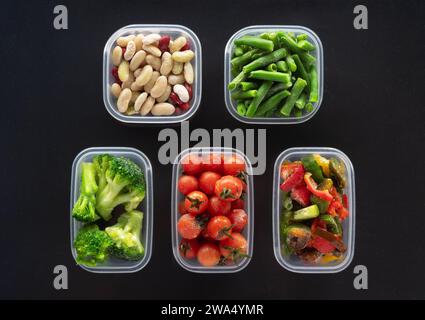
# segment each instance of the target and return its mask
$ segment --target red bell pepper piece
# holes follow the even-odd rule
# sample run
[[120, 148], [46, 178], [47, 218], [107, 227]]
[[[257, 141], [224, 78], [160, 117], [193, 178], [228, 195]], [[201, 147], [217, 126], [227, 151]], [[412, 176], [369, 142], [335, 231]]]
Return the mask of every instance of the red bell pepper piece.
[[332, 201], [333, 197], [328, 190], [318, 190], [317, 187], [317, 183], [313, 180], [312, 175], [309, 171], [304, 174], [304, 180], [306, 184], [308, 190], [317, 197], [326, 201]]
[[335, 248], [335, 246], [331, 243], [325, 239], [321, 238], [323, 237], [315, 236], [311, 242], [310, 245], [317, 250], [323, 254], [326, 254], [332, 252]]
[[297, 186], [293, 188], [290, 195], [293, 200], [297, 202], [304, 207], [309, 206], [310, 204], [310, 198], [311, 194], [307, 187], [303, 185], [299, 186]]
[[281, 178], [285, 181], [280, 185], [280, 189], [285, 192], [289, 192], [290, 191], [295, 187], [301, 184], [302, 183], [305, 171], [303, 165], [300, 163], [290, 163], [286, 164], [281, 165]]

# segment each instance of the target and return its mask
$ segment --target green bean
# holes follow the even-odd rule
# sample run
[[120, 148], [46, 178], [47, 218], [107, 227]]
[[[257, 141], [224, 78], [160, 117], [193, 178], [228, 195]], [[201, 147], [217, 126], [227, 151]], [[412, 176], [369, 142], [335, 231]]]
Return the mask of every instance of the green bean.
[[296, 41], [296, 36], [294, 32], [287, 32], [287, 35], [295, 41]]
[[288, 49], [296, 53], [301, 53], [304, 51], [297, 46], [297, 42], [289, 35], [284, 32], [278, 32], [278, 37], [281, 43]]
[[318, 100], [318, 84], [317, 71], [315, 67], [316, 66], [312, 66], [309, 76], [310, 76], [310, 92], [309, 101], [312, 102], [317, 102]]
[[306, 51], [311, 51], [315, 49], [315, 46], [307, 40], [301, 40], [297, 42], [297, 46], [301, 49], [305, 50]]
[[305, 52], [300, 54], [299, 53], [300, 58], [303, 62], [305, 65], [310, 66], [315, 64], [316, 60], [316, 58], [310, 54]]
[[248, 108], [252, 100], [253, 99], [246, 99], [245, 101], [244, 99], [244, 103], [246, 110]]
[[231, 66], [231, 75], [233, 78], [237, 76], [241, 71], [241, 69], [233, 66]]
[[257, 49], [253, 49], [246, 52], [242, 55], [238, 57], [231, 59], [231, 65], [234, 67], [241, 67], [255, 59], [254, 58], [255, 54], [257, 54], [259, 51]]
[[268, 71], [262, 70], [255, 70], [250, 73], [249, 78], [274, 81], [278, 82], [282, 82], [286, 83], [290, 82], [290, 78], [289, 74], [285, 73]]
[[264, 56], [260, 57], [253, 61], [243, 67], [243, 72], [248, 73], [255, 70], [265, 66], [271, 63], [275, 63], [283, 58], [287, 55], [287, 51], [284, 47], [280, 49], [276, 50]]
[[268, 66], [266, 66], [265, 70], [268, 71], [273, 71], [271, 72], [277, 71], [277, 65], [274, 63], [269, 64]]
[[307, 95], [304, 93], [303, 92], [297, 100], [296, 99], [295, 106], [296, 108], [302, 110], [304, 108], [307, 101]]
[[244, 102], [245, 101], [239, 101], [237, 104], [237, 111], [239, 115], [244, 116], [245, 116], [246, 112], [246, 108]]
[[257, 90], [250, 90], [246, 91], [237, 91], [232, 94], [232, 99], [236, 100], [241, 99], [247, 99], [254, 98], [257, 94]]
[[299, 118], [302, 117], [303, 113], [301, 109], [295, 109], [294, 113], [295, 117]]
[[284, 116], [290, 116], [292, 110], [296, 101], [304, 89], [307, 85], [307, 83], [304, 79], [300, 78], [298, 78], [295, 83], [291, 90], [291, 94], [285, 102], [280, 111], [280, 113]]
[[280, 72], [287, 72], [288, 70], [288, 66], [286, 62], [282, 60], [276, 63], [277, 69]]
[[273, 110], [270, 110], [264, 114], [264, 117], [273, 117], [275, 114], [275, 110], [271, 109]]
[[263, 100], [273, 83], [272, 81], [264, 81], [259, 88], [256, 95], [253, 99], [247, 110], [246, 115], [248, 117], [253, 117], [255, 114], [259, 105]]
[[307, 113], [311, 113], [313, 111], [314, 107], [312, 103], [308, 102], [307, 104], [306, 102], [305, 108], [304, 108], [306, 112]]
[[233, 90], [237, 87], [240, 82], [244, 80], [246, 76], [244, 72], [242, 71], [228, 84], [228, 88], [229, 90]]
[[255, 115], [257, 116], [261, 116], [266, 115], [269, 111], [273, 111], [278, 105], [282, 100], [289, 96], [290, 96], [290, 92], [286, 90], [283, 90], [273, 95], [262, 103], [259, 106]]
[[272, 52], [274, 48], [274, 44], [273, 41], [260, 38], [261, 37], [253, 36], [244, 36], [234, 41], [235, 45], [246, 45], [264, 50], [265, 51]]
[[307, 40], [308, 38], [307, 34], [303, 34], [305, 33], [301, 34], [298, 34], [296, 37], [297, 41]]
[[293, 72], [295, 72], [297, 70], [297, 66], [293, 58], [289, 55], [286, 58], [286, 62], [290, 71]]
[[256, 89], [258, 88], [258, 84], [253, 82], [240, 82], [240, 87], [242, 90], [243, 91], [251, 90], [252, 89]]
[[305, 68], [298, 55], [296, 54], [295, 54], [291, 56], [294, 60], [297, 66], [298, 73], [301, 77], [302, 78], [307, 81], [307, 84], [309, 84], [310, 80], [309, 81], [309, 76]]
[[240, 46], [235, 46], [234, 52], [234, 56], [238, 57], [244, 54], [244, 51], [242, 47]]
[[290, 88], [292, 85], [292, 83], [283, 83], [279, 82], [279, 83], [274, 84], [270, 89], [265, 97], [265, 99], [267, 99], [276, 93], [277, 93], [286, 89]]

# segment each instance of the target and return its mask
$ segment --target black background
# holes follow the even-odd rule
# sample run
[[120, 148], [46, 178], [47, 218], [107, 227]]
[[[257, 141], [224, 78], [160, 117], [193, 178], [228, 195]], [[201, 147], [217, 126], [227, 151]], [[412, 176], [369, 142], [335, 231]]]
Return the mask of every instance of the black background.
[[[31, 1], [3, 1], [1, 11], [1, 127], [1, 219], [0, 298], [100, 298], [163, 299], [266, 298], [271, 299], [320, 298], [324, 299], [425, 298], [424, 254], [425, 196], [424, 177], [425, 108], [424, 71], [424, 34], [425, 2], [421, 1], [279, 1], [137, 1]], [[179, 267], [172, 254], [170, 228], [170, 196], [171, 166], [160, 166], [157, 157], [159, 127], [127, 127], [114, 121], [106, 111], [102, 99], [102, 53], [105, 42], [116, 29], [132, 23], [172, 23], [185, 25], [197, 33], [203, 47], [203, 89], [201, 107], [190, 123], [191, 129], [202, 128], [267, 128], [267, 172], [255, 178], [255, 242], [253, 259], [246, 269], [236, 274], [219, 275], [190, 273]], [[356, 172], [357, 218], [356, 248], [353, 263], [344, 272], [328, 275], [306, 275], [291, 273], [280, 267], [274, 258], [272, 244], [272, 170], [275, 159], [283, 149], [294, 146], [326, 146], [339, 148], [351, 158]], [[81, 150], [92, 146], [128, 146], [140, 149], [150, 158], [154, 169], [154, 238], [152, 259], [143, 271], [133, 274], [95, 274], [87, 272], [75, 265], [69, 246], [69, 186], [72, 160]], [[225, 109], [223, 93], [223, 51], [228, 38], [239, 29], [252, 24], [295, 24], [310, 27], [319, 35], [324, 46], [325, 66], [325, 92], [321, 110], [307, 123], [289, 126], [250, 126], [237, 122]], [[67, 265], [69, 272], [69, 291], [56, 291], [53, 287], [53, 267], [59, 264]], [[58, 31], [53, 28], [53, 7], [64, 3], [69, 9], [69, 30]], [[353, 29], [353, 9], [356, 4], [366, 4], [369, 11], [369, 29], [360, 31]], [[353, 267], [359, 264], [367, 265], [369, 272], [369, 290], [358, 291], [353, 288]]]

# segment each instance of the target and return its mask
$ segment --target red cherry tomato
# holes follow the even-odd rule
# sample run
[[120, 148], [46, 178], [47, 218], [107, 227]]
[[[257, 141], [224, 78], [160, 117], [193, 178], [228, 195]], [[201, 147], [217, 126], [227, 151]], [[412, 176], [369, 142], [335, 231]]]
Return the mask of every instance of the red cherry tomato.
[[223, 161], [221, 155], [216, 153], [211, 153], [209, 154], [203, 158], [202, 166], [202, 170], [205, 171], [211, 171], [219, 173], [223, 172], [222, 171]]
[[200, 245], [198, 240], [196, 239], [189, 240], [185, 239], [182, 239], [179, 246], [179, 251], [182, 257], [189, 259], [191, 259], [195, 258], [199, 249]]
[[207, 226], [207, 230], [209, 235], [212, 239], [220, 241], [228, 238], [231, 237], [232, 231], [232, 225], [230, 219], [225, 216], [214, 216], [209, 221]]
[[185, 207], [185, 201], [183, 200], [179, 202], [178, 205], [178, 211], [181, 215], [186, 214], [187, 214]]
[[241, 232], [247, 224], [248, 222], [248, 216], [246, 212], [244, 210], [240, 209], [233, 209], [228, 216], [233, 226], [232, 231], [235, 232]]
[[189, 214], [185, 214], [180, 217], [180, 218], [177, 224], [177, 228], [179, 233], [182, 238], [191, 240], [197, 238], [201, 232], [202, 228], [201, 224], [197, 218], [197, 217], [193, 216]]
[[223, 165], [223, 171], [225, 175], [231, 175], [235, 176], [245, 171], [245, 162], [243, 159], [236, 155], [230, 155], [232, 156], [225, 157]]
[[196, 175], [201, 172], [202, 166], [202, 161], [200, 157], [196, 155], [191, 153], [191, 154], [185, 156], [181, 161], [183, 169], [184, 172], [188, 175]]
[[232, 211], [234, 209], [244, 209], [245, 207], [245, 203], [243, 199], [241, 198], [240, 198], [232, 202], [231, 203], [231, 207]]
[[214, 194], [215, 185], [216, 183], [221, 177], [222, 176], [217, 173], [209, 171], [202, 173], [199, 178], [199, 187], [202, 191], [208, 195]]
[[193, 191], [197, 190], [198, 188], [198, 181], [194, 176], [184, 175], [180, 177], [178, 181], [178, 189], [182, 194], [186, 195]]
[[225, 257], [228, 260], [234, 261], [238, 260], [247, 256], [247, 246], [248, 248], [247, 242], [244, 236], [239, 233], [236, 232], [232, 233], [232, 238], [228, 238], [220, 242], [220, 251], [221, 255]]
[[208, 197], [202, 192], [198, 191], [194, 191], [186, 195], [185, 202], [185, 208], [188, 213], [193, 215], [197, 215], [203, 213], [208, 207]]
[[216, 196], [212, 196], [209, 200], [209, 204], [208, 211], [209, 212], [211, 216], [226, 215], [230, 212], [233, 201], [232, 203], [225, 201], [221, 200], [220, 198]]
[[243, 185], [240, 179], [233, 176], [224, 176], [216, 182], [215, 189], [215, 194], [222, 200], [230, 202], [234, 201], [240, 198], [241, 195], [243, 190]]
[[200, 238], [201, 236], [204, 240], [209, 241], [213, 241], [213, 240], [209, 235], [207, 229], [208, 228], [204, 228], [201, 232]]
[[202, 245], [201, 246], [198, 251], [197, 256], [198, 262], [203, 266], [211, 267], [217, 265], [220, 261], [220, 250], [219, 248], [216, 244], [209, 242]]

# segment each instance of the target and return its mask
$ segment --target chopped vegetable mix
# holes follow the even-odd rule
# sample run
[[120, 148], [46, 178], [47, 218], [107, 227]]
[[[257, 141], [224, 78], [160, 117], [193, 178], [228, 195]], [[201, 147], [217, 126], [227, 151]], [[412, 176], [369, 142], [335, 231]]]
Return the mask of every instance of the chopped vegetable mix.
[[[231, 71], [233, 78], [227, 86], [231, 93], [231, 98], [237, 102], [237, 111], [239, 115], [247, 117], [300, 117], [313, 111], [314, 105], [319, 99], [318, 88], [318, 78], [316, 66], [316, 58], [309, 53], [316, 51], [316, 47], [309, 39], [308, 34], [300, 34], [296, 35], [283, 31], [279, 31], [255, 35], [243, 36], [235, 40], [231, 60]], [[249, 107], [243, 108], [241, 103], [247, 99]]]
[[349, 216], [348, 205], [349, 200], [343, 190], [346, 185], [345, 164], [336, 158], [328, 159], [318, 154], [313, 154], [302, 158], [300, 161], [284, 162], [280, 168], [280, 188], [282, 192], [282, 210], [280, 224], [281, 249], [284, 256], [294, 255], [307, 264], [325, 264], [337, 261], [343, 257], [347, 247], [343, 241], [343, 221]]

